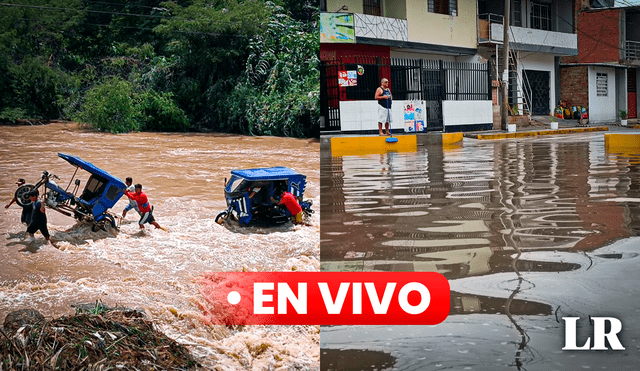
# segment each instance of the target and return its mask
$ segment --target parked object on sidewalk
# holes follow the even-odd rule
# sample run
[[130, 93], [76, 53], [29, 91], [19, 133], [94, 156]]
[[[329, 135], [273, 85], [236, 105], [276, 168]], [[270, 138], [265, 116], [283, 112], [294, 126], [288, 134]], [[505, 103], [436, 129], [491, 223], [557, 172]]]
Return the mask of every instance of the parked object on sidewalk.
[[581, 111], [582, 107], [580, 106], [573, 106], [572, 109], [572, 118], [578, 120], [581, 118]]
[[563, 119], [564, 118], [563, 114], [563, 110], [562, 107], [558, 106], [556, 106], [554, 112], [554, 116], [557, 118]]
[[627, 111], [623, 110], [619, 110], [619, 114], [621, 119], [621, 126], [627, 126], [627, 119], [628, 115]]

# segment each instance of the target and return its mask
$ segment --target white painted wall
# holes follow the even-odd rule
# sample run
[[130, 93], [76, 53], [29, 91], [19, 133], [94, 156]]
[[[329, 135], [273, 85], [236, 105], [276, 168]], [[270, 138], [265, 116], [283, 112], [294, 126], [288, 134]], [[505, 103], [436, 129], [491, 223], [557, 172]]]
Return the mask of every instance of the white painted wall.
[[[613, 68], [602, 67], [594, 66], [590, 66], [588, 74], [589, 86], [589, 119], [590, 123], [594, 123], [615, 122], [617, 119], [615, 86], [616, 88], [615, 69]], [[606, 73], [608, 76], [608, 92], [607, 96], [597, 96], [596, 87], [596, 73]]]
[[[444, 125], [465, 125], [493, 123], [492, 101], [443, 101], [443, 108]], [[340, 110], [341, 130], [344, 132], [374, 130], [378, 130], [378, 104], [375, 100], [365, 101], [340, 101]], [[403, 105], [410, 101], [399, 101], [397, 100], [393, 102], [391, 111], [392, 117], [391, 129], [399, 129], [404, 130], [404, 114]]]
[[[353, 131], [378, 130], [378, 103], [374, 100], [369, 100], [365, 101], [340, 101], [340, 118], [342, 131]], [[394, 100], [391, 107], [392, 122], [390, 126], [391, 129], [400, 129], [404, 130], [404, 120], [403, 101]]]
[[[515, 27], [513, 26], [508, 29], [512, 32], [509, 37], [509, 42], [520, 44], [531, 45], [577, 49], [577, 35], [572, 33], [566, 33], [533, 29], [529, 28]], [[503, 24], [492, 23], [490, 37], [492, 40], [502, 42], [504, 37]]]
[[518, 67], [518, 72], [521, 77], [524, 78], [523, 70], [527, 70], [546, 71], [550, 72], [550, 78], [549, 85], [550, 89], [549, 96], [549, 114], [552, 114], [556, 104], [556, 98], [555, 93], [556, 89], [555, 85], [556, 81], [554, 63], [554, 56], [549, 54], [545, 54], [526, 52], [519, 52], [519, 57], [521, 62]]
[[492, 101], [488, 100], [489, 101], [443, 101], [442, 104], [444, 126], [462, 125], [485, 124], [493, 122], [493, 118]]

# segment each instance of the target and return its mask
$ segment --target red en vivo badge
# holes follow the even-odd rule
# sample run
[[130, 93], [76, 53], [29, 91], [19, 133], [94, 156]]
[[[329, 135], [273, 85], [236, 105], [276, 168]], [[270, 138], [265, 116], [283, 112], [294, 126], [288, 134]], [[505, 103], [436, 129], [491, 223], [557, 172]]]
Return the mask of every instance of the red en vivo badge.
[[200, 305], [208, 321], [214, 324], [242, 325], [435, 325], [445, 320], [450, 311], [450, 287], [444, 275], [432, 272], [222, 272], [206, 274], [202, 281], [202, 293], [207, 302]]

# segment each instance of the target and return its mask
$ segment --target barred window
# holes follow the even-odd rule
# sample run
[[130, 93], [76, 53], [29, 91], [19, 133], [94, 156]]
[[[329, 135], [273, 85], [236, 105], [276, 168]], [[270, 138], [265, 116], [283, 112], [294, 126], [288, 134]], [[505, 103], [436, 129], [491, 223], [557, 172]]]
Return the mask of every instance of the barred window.
[[536, 1], [531, 2], [531, 28], [535, 29], [551, 31], [551, 9], [550, 4]]
[[363, 0], [363, 13], [365, 14], [377, 16], [381, 16], [381, 0]]
[[457, 16], [457, 0], [428, 0], [428, 12], [440, 14], [444, 14], [453, 16]]

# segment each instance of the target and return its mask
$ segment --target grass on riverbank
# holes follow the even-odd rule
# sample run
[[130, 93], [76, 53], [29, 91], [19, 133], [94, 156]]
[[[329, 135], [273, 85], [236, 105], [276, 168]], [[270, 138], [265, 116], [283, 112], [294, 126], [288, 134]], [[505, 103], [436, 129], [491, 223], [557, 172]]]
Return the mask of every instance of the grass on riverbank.
[[153, 323], [143, 318], [143, 314], [137, 311], [125, 310], [104, 311], [96, 306], [96, 310], [80, 311], [74, 315], [23, 326], [14, 334], [9, 334], [6, 329], [0, 331], [0, 370], [25, 370], [29, 369], [58, 370], [81, 370], [136, 369], [140, 370], [157, 369], [191, 370], [198, 369], [199, 365], [186, 348], [155, 329]]

